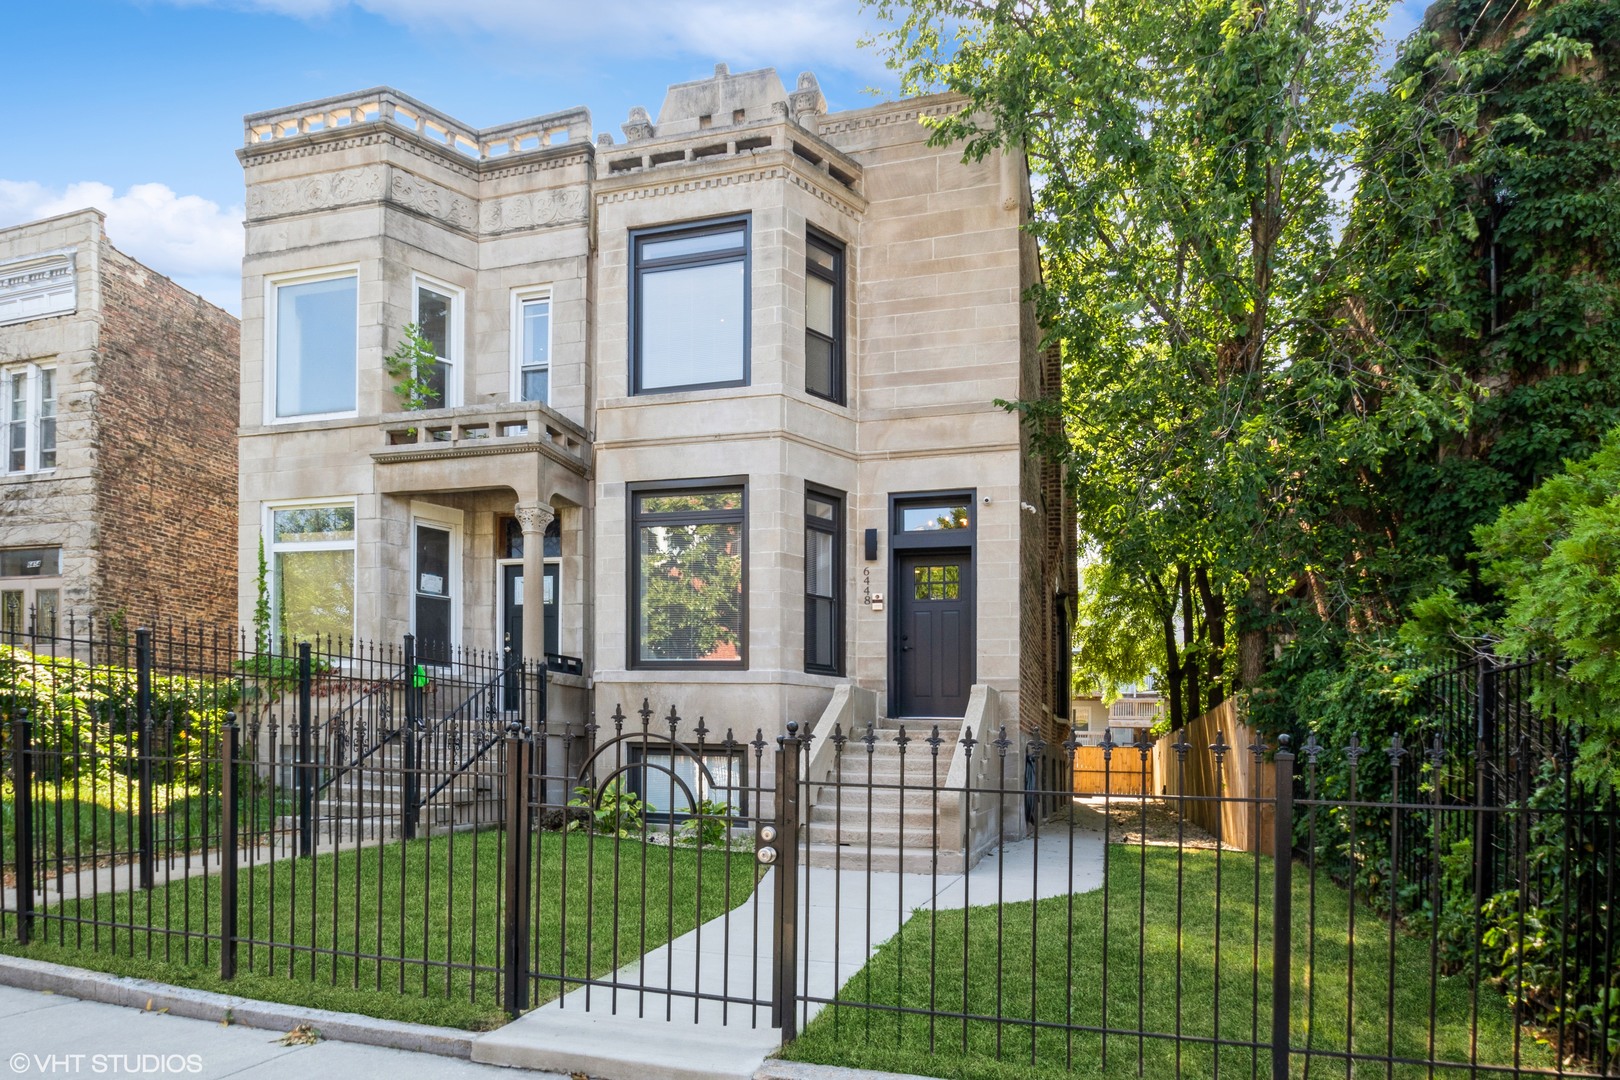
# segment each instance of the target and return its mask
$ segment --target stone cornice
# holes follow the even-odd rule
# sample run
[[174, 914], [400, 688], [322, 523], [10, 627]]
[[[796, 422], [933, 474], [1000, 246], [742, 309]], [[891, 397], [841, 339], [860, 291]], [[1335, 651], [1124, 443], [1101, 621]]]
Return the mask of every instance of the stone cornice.
[[867, 203], [863, 196], [827, 179], [786, 149], [756, 152], [748, 157], [669, 165], [601, 178], [593, 186], [594, 202], [599, 206], [702, 190], [775, 180], [788, 181], [852, 217], [864, 213]]
[[928, 98], [904, 101], [822, 118], [817, 133], [824, 137], [864, 129], [888, 126], [916, 121], [922, 118], [948, 116], [958, 112], [968, 99], [952, 95], [942, 95]]

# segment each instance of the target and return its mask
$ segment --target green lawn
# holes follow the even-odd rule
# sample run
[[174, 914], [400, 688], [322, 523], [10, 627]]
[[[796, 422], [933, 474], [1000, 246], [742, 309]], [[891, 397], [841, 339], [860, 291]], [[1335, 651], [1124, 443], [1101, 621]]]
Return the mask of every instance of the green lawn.
[[[33, 800], [35, 834], [43, 838], [46, 859], [88, 862], [131, 859], [138, 847], [138, 819], [133, 782], [118, 778], [63, 783], [58, 791], [46, 784]], [[154, 835], [160, 860], [174, 853], [217, 845], [222, 826], [220, 796], [192, 787], [177, 785], [154, 789]], [[264, 795], [242, 795], [240, 825], [245, 835], [255, 820], [260, 828], [268, 828], [276, 814], [293, 812], [292, 798], [278, 792], [275, 801]], [[0, 856], [9, 867], [14, 861], [13, 841], [14, 792], [9, 783], [0, 788]]]
[[[1015, 1018], [1024, 1024], [940, 1018], [848, 1006], [828, 1006], [780, 1056], [799, 1061], [972, 1080], [1007, 1080], [1054, 1076], [1136, 1077], [1139, 1045], [1145, 1077], [1178, 1076], [1176, 1045], [1135, 1031], [1169, 1034], [1177, 1031], [1177, 855], [1173, 849], [1147, 848], [1145, 890], [1139, 889], [1139, 848], [1113, 846], [1108, 877], [1108, 971], [1104, 978], [1100, 929], [1103, 919], [1103, 891], [1006, 905], [998, 915], [995, 907], [917, 914], [841, 989], [840, 1001]], [[1260, 861], [1259, 934], [1255, 935], [1255, 858], [1230, 852], [1221, 857], [1220, 992], [1215, 987], [1216, 855], [1189, 850], [1182, 864], [1181, 953], [1179, 1027], [1188, 1036], [1210, 1038], [1217, 1028], [1226, 1040], [1270, 1041], [1272, 864]], [[1294, 877], [1293, 1045], [1327, 1051], [1345, 1050], [1350, 983], [1349, 895], [1322, 878], [1316, 884], [1314, 965], [1307, 965], [1309, 874], [1299, 865]], [[1358, 904], [1355, 924], [1353, 1046], [1357, 1053], [1384, 1054], [1391, 1027], [1385, 1023], [1390, 964], [1389, 926]], [[1395, 943], [1395, 1054], [1428, 1057], [1430, 994], [1428, 941], [1402, 933]], [[1439, 1059], [1468, 1063], [1473, 992], [1464, 977], [1440, 977], [1435, 1008], [1435, 1048]], [[1512, 1064], [1516, 1030], [1503, 996], [1487, 986], [1479, 992], [1479, 1062]], [[1208, 1079], [1218, 1067], [1209, 1045], [1182, 1043], [1179, 1075]], [[1257, 1054], [1230, 1046], [1220, 1052], [1219, 1075], [1250, 1078]], [[1520, 1052], [1525, 1065], [1552, 1068], [1552, 1055], [1525, 1037]], [[1343, 1058], [1314, 1057], [1311, 1076], [1345, 1076]], [[1108, 1036], [1105, 1048], [1100, 1034], [1027, 1024], [1033, 1014], [1040, 1022], [1130, 1031]], [[1383, 1063], [1358, 1063], [1355, 1077], [1385, 1076]], [[1394, 1077], [1428, 1077], [1427, 1068], [1396, 1065]], [[1258, 1073], [1269, 1076], [1269, 1050], [1258, 1050]], [[1139, 901], [1145, 900], [1145, 935], [1139, 933]], [[1258, 944], [1259, 980], [1250, 973]], [[1303, 1075], [1303, 1057], [1295, 1057], [1294, 1074]]]
[[[484, 1029], [505, 1021], [499, 1000], [503, 833], [446, 835], [261, 866], [241, 875], [240, 932], [237, 979], [219, 979], [219, 877], [194, 877], [145, 894], [124, 893], [54, 906], [36, 924], [36, 942], [25, 950], [10, 940], [0, 944], [6, 952], [179, 985], [408, 1021]], [[535, 971], [579, 977], [601, 976], [726, 910], [727, 860], [714, 848], [702, 852], [702, 903], [698, 905], [698, 851], [581, 834], [541, 833], [535, 842], [537, 916], [532, 927]], [[755, 864], [751, 857], [733, 854], [729, 868], [731, 905], [740, 904], [753, 890]], [[540, 979], [530, 996], [539, 1005], [562, 992], [560, 983]], [[333, 954], [335, 950], [395, 959], [359, 959]], [[113, 927], [89, 925], [91, 915]], [[560, 886], [567, 859], [567, 893]]]

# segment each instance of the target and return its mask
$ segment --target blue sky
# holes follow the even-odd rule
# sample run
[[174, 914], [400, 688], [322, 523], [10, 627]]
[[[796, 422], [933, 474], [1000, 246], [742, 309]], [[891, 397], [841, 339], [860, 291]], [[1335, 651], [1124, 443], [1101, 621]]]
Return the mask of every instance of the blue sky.
[[[895, 84], [875, 51], [856, 47], [879, 26], [857, 0], [798, 0], [777, 5], [750, 0], [592, 0], [568, 4], [536, 0], [12, 0], [3, 19], [7, 35], [8, 132], [0, 151], [0, 227], [94, 204], [108, 213], [108, 234], [121, 249], [234, 312], [239, 308], [242, 178], [234, 152], [243, 143], [242, 115], [386, 83], [478, 128], [581, 105], [591, 108], [594, 128], [616, 134], [632, 105], [644, 105], [655, 118], [666, 84], [707, 76], [719, 61], [737, 70], [773, 65], [789, 85], [800, 70], [815, 70], [832, 110], [857, 107], [892, 94]], [[1422, 12], [1421, 0], [1399, 0], [1387, 30], [1391, 37], [1405, 36]]]

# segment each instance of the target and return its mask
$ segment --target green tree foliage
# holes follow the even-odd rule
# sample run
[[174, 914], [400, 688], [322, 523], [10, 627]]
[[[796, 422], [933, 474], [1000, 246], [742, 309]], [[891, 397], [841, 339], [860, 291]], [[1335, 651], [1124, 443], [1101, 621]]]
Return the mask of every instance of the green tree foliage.
[[1354, 165], [1364, 154], [1359, 100], [1374, 78], [1375, 29], [1388, 7], [1378, 0], [1257, 4], [1233, 0], [982, 2], [978, 0], [918, 0], [878, 8], [898, 22], [889, 44], [907, 90], [950, 90], [965, 96], [964, 108], [936, 122], [938, 142], [962, 141], [969, 157], [1022, 150], [1037, 177], [1032, 228], [1042, 244], [1045, 280], [1034, 292], [1044, 324], [1063, 342], [1065, 402], [1021, 403], [1039, 421], [1061, 407], [1066, 440], [1045, 450], [1067, 456], [1084, 534], [1105, 566], [1114, 601], [1158, 617], [1129, 622], [1167, 653], [1163, 668], [1173, 691], [1184, 679], [1187, 714], [1192, 716], [1232, 681], [1258, 685], [1280, 629], [1279, 611], [1301, 595], [1331, 618], [1361, 618], [1364, 590], [1344, 584], [1384, 541], [1373, 477], [1384, 458], [1409, 439], [1448, 426], [1460, 410], [1436, 367], [1396, 363], [1361, 318], [1352, 249], [1342, 234]]
[[[45, 751], [36, 763], [36, 773], [49, 782], [68, 781], [80, 776], [105, 778], [134, 776], [136, 761], [134, 750], [138, 733], [137, 674], [133, 668], [103, 663], [87, 663], [67, 657], [37, 655], [20, 648], [0, 645], [0, 715], [9, 717], [26, 708], [33, 721], [33, 743]], [[226, 715], [241, 699], [237, 681], [201, 679], [159, 674], [150, 683], [155, 755], [163, 760], [165, 774], [181, 783], [199, 781], [215, 764], [219, 731]]]
[[385, 369], [395, 380], [394, 390], [404, 410], [415, 412], [444, 405], [442, 366], [432, 346], [416, 323], [404, 325], [401, 338], [394, 351], [384, 358]]
[[1538, 683], [1539, 705], [1581, 718], [1591, 729], [1582, 749], [1582, 770], [1592, 781], [1620, 781], [1620, 430], [1616, 428], [1593, 456], [1544, 481], [1524, 500], [1503, 510], [1495, 521], [1476, 530], [1485, 581], [1501, 591], [1507, 606], [1500, 623], [1501, 650], [1518, 657], [1539, 656], [1567, 664], [1566, 678]]
[[[713, 657], [718, 651], [740, 647], [742, 592], [741, 529], [735, 524], [685, 523], [643, 527], [639, 538], [640, 640], [643, 656], [656, 659], [697, 660]], [[670, 497], [665, 503], [689, 497]]]
[[[1385, 481], [1409, 586], [1421, 592], [1426, 564], [1460, 573], [1468, 567], [1472, 530], [1571, 458], [1584, 457], [1620, 419], [1620, 103], [1613, 72], [1620, 69], [1620, 7], [1607, 0], [1581, 0], [1525, 5], [1489, 0], [1445, 0], [1432, 6], [1421, 30], [1405, 43], [1385, 91], [1367, 98], [1368, 149], [1352, 227], [1361, 243], [1362, 289], [1370, 322], [1402, 357], [1426, 358], [1465, 375], [1477, 402], [1468, 428], [1414, 443], [1391, 462]], [[1467, 583], [1476, 600], [1491, 595]]]

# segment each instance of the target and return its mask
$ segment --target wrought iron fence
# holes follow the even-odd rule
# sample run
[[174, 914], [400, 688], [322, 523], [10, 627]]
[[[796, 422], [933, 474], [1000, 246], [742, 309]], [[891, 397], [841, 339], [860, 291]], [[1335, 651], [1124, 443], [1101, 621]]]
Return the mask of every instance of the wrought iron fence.
[[0, 934], [53, 947], [52, 957], [159, 960], [295, 982], [433, 1002], [440, 1018], [476, 1025], [536, 1007], [781, 1029], [785, 1056], [884, 1071], [988, 1072], [1005, 1066], [1127, 1076], [1620, 1076], [1620, 962], [1615, 933], [1616, 799], [1576, 783], [1565, 728], [1534, 715], [1509, 668], [1442, 675], [1407, 729], [1376, 745], [1173, 735], [1162, 745], [1105, 743], [1079, 773], [1077, 732], [1042, 734], [890, 720], [786, 734], [651, 706], [577, 724], [546, 713], [544, 666], [466, 655], [439, 669], [417, 664], [413, 645], [256, 653], [242, 638], [178, 630], [67, 637], [50, 650], [5, 652], [9, 810], [0, 856], [13, 889], [0, 909]]
[[[1608, 1076], [1620, 1074], [1620, 959], [1614, 932], [1616, 809], [1613, 796], [1581, 791], [1570, 778], [1566, 739], [1550, 735], [1540, 747], [1522, 734], [1505, 765], [1516, 781], [1471, 788], [1466, 806], [1446, 790], [1449, 776], [1489, 773], [1474, 739], [1450, 743], [1438, 716], [1421, 746], [1398, 733], [1380, 746], [1327, 746], [1312, 736], [1296, 754], [1288, 738], [1192, 746], [1180, 732], [1169, 737], [1167, 775], [1155, 769], [1150, 744], [1104, 744], [1094, 790], [1032, 787], [1026, 767], [1053, 747], [1009, 732], [969, 752], [988, 754], [995, 782], [968, 795], [992, 805], [1005, 842], [965, 875], [950, 859], [957, 791], [942, 790], [934, 775], [942, 732], [930, 724], [831, 731], [838, 763], [813, 785], [838, 824], [823, 834], [801, 833], [801, 890], [865, 895], [854, 909], [836, 898], [826, 919], [809, 912], [786, 1056], [854, 1067], [944, 1075], [1018, 1062], [1028, 1067], [1141, 1076]], [[1065, 809], [1025, 830], [1023, 807], [1060, 800]], [[1213, 794], [1190, 794], [1192, 769], [1215, 774]], [[1331, 772], [1348, 786], [1329, 798], [1322, 779]], [[1079, 741], [1071, 735], [1059, 748], [1073, 768]], [[906, 848], [926, 853], [925, 862], [906, 861]]]
[[99, 966], [135, 958], [212, 967], [230, 979], [240, 970], [315, 979], [337, 985], [407, 988], [498, 1002], [499, 891], [488, 886], [461, 897], [453, 885], [468, 874], [501, 880], [497, 846], [478, 835], [503, 825], [504, 737], [510, 725], [543, 733], [548, 727], [546, 667], [520, 658], [458, 648], [434, 648], [435, 663], [421, 660], [413, 637], [386, 644], [325, 640], [273, 647], [241, 631], [179, 625], [128, 632], [106, 624], [74, 622], [62, 636], [30, 635], [26, 643], [0, 645], [0, 700], [7, 779], [0, 858], [9, 888], [0, 910], [0, 934]]

